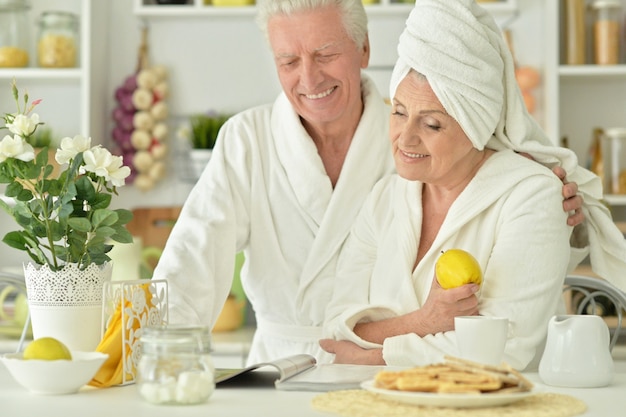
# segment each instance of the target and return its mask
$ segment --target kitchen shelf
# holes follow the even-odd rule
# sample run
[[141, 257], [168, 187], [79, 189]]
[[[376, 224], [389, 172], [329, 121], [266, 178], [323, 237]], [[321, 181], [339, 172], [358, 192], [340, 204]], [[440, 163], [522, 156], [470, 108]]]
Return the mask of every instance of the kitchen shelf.
[[558, 70], [559, 76], [565, 79], [576, 78], [582, 78], [580, 77], [595, 79], [618, 77], [626, 77], [626, 65], [621, 64], [621, 65], [604, 66], [594, 65], [561, 65]]
[[626, 195], [614, 194], [605, 194], [604, 196], [604, 200], [610, 205], [617, 206], [626, 206]]
[[64, 79], [80, 81], [84, 72], [80, 68], [62, 69], [27, 68], [22, 68], [20, 69], [0, 69], [0, 79], [7, 79], [11, 80], [14, 78], [45, 81]]
[[[230, 6], [223, 6], [205, 5], [203, 0], [194, 0], [192, 4], [184, 5], [165, 5], [153, 4], [153, 0], [135, 0], [134, 7], [134, 12], [136, 16], [146, 18], [167, 18], [182, 17], [187, 18], [212, 16], [213, 17], [255, 16], [256, 12], [256, 5]], [[372, 3], [366, 3], [365, 6], [368, 15], [396, 15], [401, 14], [408, 15], [410, 11], [413, 7], [413, 3], [389, 0], [381, 0], [380, 2]], [[487, 2], [480, 4], [496, 17], [502, 17], [513, 16], [517, 11], [517, 0], [501, 0], [499, 1]]]

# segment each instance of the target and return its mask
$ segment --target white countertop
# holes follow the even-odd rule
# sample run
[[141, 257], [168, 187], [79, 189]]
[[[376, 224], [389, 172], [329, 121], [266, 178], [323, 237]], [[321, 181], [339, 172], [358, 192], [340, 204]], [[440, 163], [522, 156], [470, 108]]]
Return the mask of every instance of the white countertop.
[[[221, 355], [248, 355], [255, 329], [252, 327], [243, 327], [235, 331], [221, 332], [212, 334], [212, 349], [214, 354]], [[0, 354], [7, 353], [12, 353], [16, 351], [20, 341], [15, 337], [7, 337], [0, 332]], [[31, 341], [28, 338], [26, 342]]]
[[[31, 394], [15, 382], [4, 366], [0, 365], [0, 411], [2, 416], [30, 416], [43, 415], [47, 417], [97, 417], [102, 416], [110, 417], [113, 411], [122, 415], [135, 417], [146, 416], [154, 417], [165, 416], [226, 416], [319, 417], [330, 415], [313, 410], [310, 405], [311, 399], [319, 393], [309, 392], [279, 391], [273, 388], [218, 388], [206, 404], [191, 406], [158, 406], [147, 403], [140, 398], [135, 385], [102, 389], [84, 387], [78, 394], [59, 396], [40, 396]], [[622, 417], [626, 411], [626, 345], [617, 345], [613, 352], [616, 370], [615, 378], [609, 387], [592, 389], [568, 389], [543, 386], [536, 372], [527, 374], [544, 391], [567, 394], [584, 400], [589, 410], [582, 416], [595, 417]], [[213, 338], [213, 347], [215, 354], [232, 355], [247, 353], [254, 328], [243, 328], [235, 332], [214, 333]], [[17, 345], [16, 339], [0, 339], [0, 353], [14, 352]]]
[[[87, 417], [109, 417], [115, 413], [122, 416], [142, 417], [200, 416], [238, 417], [255, 416], [290, 417], [329, 417], [329, 414], [318, 412], [311, 408], [310, 401], [319, 393], [311, 392], [280, 391], [273, 388], [218, 388], [206, 403], [192, 406], [158, 406], [147, 403], [140, 398], [135, 385], [102, 389], [84, 387], [78, 394], [54, 396], [40, 396], [31, 394], [16, 384], [4, 366], [0, 366], [0, 408], [3, 416]], [[610, 387], [590, 389], [568, 389], [548, 387], [538, 384], [542, 391], [561, 393], [573, 396], [582, 400], [588, 405], [588, 411], [582, 416], [595, 417], [623, 417], [626, 406], [626, 361], [618, 361], [616, 365], [616, 375]], [[525, 374], [535, 382], [540, 382], [536, 373]]]

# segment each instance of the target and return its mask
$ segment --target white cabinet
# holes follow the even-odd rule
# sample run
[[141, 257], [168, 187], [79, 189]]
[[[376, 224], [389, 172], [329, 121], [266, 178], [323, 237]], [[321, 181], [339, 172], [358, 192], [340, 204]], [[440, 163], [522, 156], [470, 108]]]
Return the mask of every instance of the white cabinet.
[[[52, 131], [55, 136], [73, 136], [80, 133], [86, 136], [92, 136], [94, 141], [99, 142], [107, 138], [93, 137], [95, 131], [99, 136], [103, 130], [103, 118], [92, 104], [93, 98], [104, 94], [105, 80], [102, 62], [105, 55], [104, 27], [108, 13], [102, 13], [100, 8], [107, 6], [107, 2], [96, 0], [32, 0], [29, 12], [30, 34], [29, 66], [25, 68], [0, 68], [0, 95], [1, 111], [14, 111], [13, 99], [11, 95], [10, 84], [15, 79], [21, 92], [28, 91], [31, 100], [41, 98], [43, 102], [35, 109], [41, 118]], [[79, 53], [76, 68], [38, 68], [36, 56], [37, 22], [42, 12], [47, 10], [72, 12], [78, 16], [80, 25], [79, 34]]]
[[[587, 60], [585, 65], [566, 65], [565, 57], [564, 10], [563, 1], [545, 1], [546, 36], [545, 49], [546, 62], [545, 67], [545, 90], [544, 94], [546, 130], [556, 144], [564, 137], [568, 138], [569, 147], [576, 152], [582, 165], [587, 164], [588, 150], [591, 144], [594, 128], [626, 127], [626, 60], [623, 44], [621, 59], [619, 65], [601, 66], [593, 64], [593, 58], [591, 44], [592, 29], [590, 25], [592, 18], [592, 10], [587, 10], [588, 17], [586, 30], [587, 44]], [[606, 201], [613, 205], [626, 205], [626, 196], [606, 194]], [[626, 0], [622, 0], [623, 10], [626, 10]], [[625, 41], [622, 33], [621, 43]], [[623, 13], [621, 21], [625, 22]]]

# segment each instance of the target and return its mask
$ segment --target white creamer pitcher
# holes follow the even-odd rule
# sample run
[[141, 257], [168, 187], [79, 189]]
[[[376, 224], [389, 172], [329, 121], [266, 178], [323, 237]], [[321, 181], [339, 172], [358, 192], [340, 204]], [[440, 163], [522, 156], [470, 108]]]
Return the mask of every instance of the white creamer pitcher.
[[612, 381], [614, 364], [609, 347], [610, 336], [608, 326], [601, 317], [593, 315], [558, 315], [551, 318], [549, 324], [546, 345], [539, 367], [539, 376], [545, 384], [560, 387], [589, 388], [606, 386]]

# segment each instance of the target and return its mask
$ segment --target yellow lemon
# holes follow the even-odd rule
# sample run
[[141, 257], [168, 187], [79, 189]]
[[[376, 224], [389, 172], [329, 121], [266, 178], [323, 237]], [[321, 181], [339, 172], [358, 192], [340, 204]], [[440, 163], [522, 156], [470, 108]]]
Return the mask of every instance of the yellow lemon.
[[453, 288], [470, 283], [475, 283], [479, 285], [482, 283], [482, 270], [476, 259], [469, 252], [459, 249], [451, 249], [442, 253], [437, 260], [435, 268], [437, 279], [442, 288], [446, 289]]
[[55, 338], [49, 337], [42, 337], [31, 342], [24, 351], [23, 358], [29, 360], [29, 359], [48, 360], [71, 360], [72, 358], [71, 354], [67, 346]]

